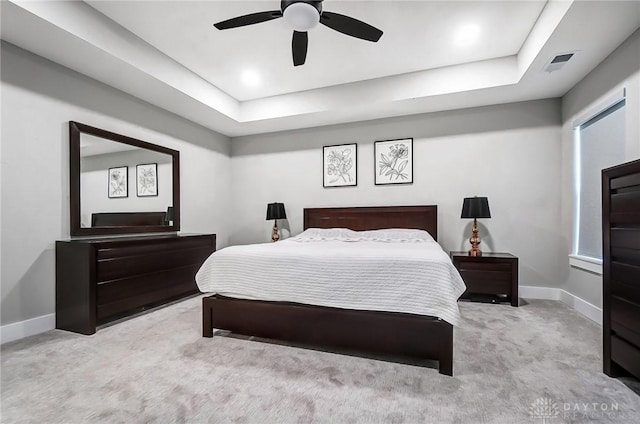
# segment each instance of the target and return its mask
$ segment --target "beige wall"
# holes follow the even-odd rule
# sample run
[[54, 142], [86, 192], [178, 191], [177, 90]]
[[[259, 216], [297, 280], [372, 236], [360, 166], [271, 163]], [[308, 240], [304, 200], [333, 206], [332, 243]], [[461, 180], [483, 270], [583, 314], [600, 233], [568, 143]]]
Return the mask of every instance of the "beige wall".
[[565, 260], [563, 266], [566, 270], [567, 277], [560, 286], [567, 291], [598, 307], [602, 307], [602, 276], [577, 268], [569, 267], [568, 256], [572, 251], [573, 223], [573, 121], [587, 112], [598, 108], [599, 104], [615, 93], [626, 89], [626, 141], [626, 161], [640, 158], [640, 31], [639, 29], [595, 69], [565, 95], [562, 100], [562, 192], [562, 215], [563, 239], [566, 243], [561, 247]]
[[181, 155], [181, 196], [183, 232], [217, 233], [219, 246], [226, 246], [229, 235], [227, 220], [227, 206], [230, 196], [230, 176], [229, 139], [98, 82], [2, 41], [1, 85], [2, 157], [1, 182], [1, 325], [55, 313], [55, 240], [69, 237], [69, 203], [68, 121], [73, 120], [178, 150]]

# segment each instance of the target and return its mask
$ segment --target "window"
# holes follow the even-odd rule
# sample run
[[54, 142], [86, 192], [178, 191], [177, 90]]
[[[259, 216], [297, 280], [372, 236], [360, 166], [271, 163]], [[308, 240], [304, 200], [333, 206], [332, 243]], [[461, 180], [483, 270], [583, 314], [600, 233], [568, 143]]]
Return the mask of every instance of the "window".
[[613, 104], [588, 118], [574, 128], [574, 138], [575, 154], [574, 158], [575, 216], [575, 233], [572, 259], [571, 264], [592, 271], [601, 273], [602, 253], [602, 217], [601, 170], [625, 162], [625, 100], [623, 96], [617, 99]]

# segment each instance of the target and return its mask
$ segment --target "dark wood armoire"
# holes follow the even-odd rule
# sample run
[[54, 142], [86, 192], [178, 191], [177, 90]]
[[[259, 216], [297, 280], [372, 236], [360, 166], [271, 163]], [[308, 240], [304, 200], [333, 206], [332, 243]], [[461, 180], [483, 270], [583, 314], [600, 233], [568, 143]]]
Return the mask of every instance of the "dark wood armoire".
[[611, 376], [631, 374], [640, 379], [640, 160], [602, 170], [603, 217], [603, 358], [604, 372]]

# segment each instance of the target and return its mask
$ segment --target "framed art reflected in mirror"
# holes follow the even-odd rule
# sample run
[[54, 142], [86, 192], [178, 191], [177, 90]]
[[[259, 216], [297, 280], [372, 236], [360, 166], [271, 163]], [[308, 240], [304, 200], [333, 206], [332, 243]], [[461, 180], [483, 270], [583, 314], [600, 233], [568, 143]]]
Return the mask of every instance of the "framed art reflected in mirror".
[[108, 168], [108, 198], [119, 198], [128, 197], [128, 167], [125, 166], [123, 167]]
[[138, 197], [158, 196], [158, 180], [157, 175], [158, 163], [152, 163], [150, 164], [141, 164], [136, 166], [137, 194]]

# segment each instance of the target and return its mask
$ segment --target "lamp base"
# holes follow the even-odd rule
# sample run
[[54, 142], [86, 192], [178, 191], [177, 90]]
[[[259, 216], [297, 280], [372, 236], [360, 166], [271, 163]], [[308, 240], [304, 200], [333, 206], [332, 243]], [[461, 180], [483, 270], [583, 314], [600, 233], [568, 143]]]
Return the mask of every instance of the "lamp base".
[[469, 251], [469, 256], [482, 256], [482, 252], [479, 248], [481, 241], [477, 225], [477, 220], [475, 217], [474, 220], [472, 230], [472, 235], [469, 240], [472, 247]]
[[274, 225], [272, 233], [272, 238], [271, 236], [272, 242], [275, 242], [279, 240], [280, 239], [279, 230], [277, 224], [277, 220], [274, 220]]

